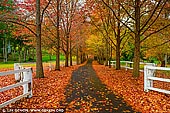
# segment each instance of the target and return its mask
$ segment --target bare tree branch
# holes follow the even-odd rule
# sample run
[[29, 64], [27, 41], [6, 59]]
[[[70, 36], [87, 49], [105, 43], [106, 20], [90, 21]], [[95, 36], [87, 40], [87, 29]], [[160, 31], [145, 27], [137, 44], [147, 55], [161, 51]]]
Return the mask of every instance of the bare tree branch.
[[120, 3], [119, 4], [124, 10], [129, 17], [133, 20], [135, 20], [135, 18], [130, 15], [132, 14], [129, 14], [129, 13], [125, 7]]
[[52, 0], [49, 0], [46, 6], [43, 10], [41, 16], [40, 24], [41, 22], [42, 24], [44, 14], [49, 5], [51, 1]]
[[163, 27], [158, 30], [155, 31], [146, 36], [145, 38], [140, 41], [140, 44], [142, 42], [152, 35], [161, 31], [170, 26], [170, 24], [167, 25]]
[[[153, 17], [153, 16], [157, 10], [160, 5], [162, 0], [159, 0], [159, 1], [156, 6], [153, 10], [152, 14], [150, 16], [146, 21], [143, 26], [140, 30], [141, 31], [147, 26], [145, 25], [149, 25], [148, 24], [151, 20]], [[148, 30], [151, 26], [152, 24], [153, 26], [153, 22], [154, 24], [156, 20], [159, 16], [162, 10], [161, 9], [157, 17], [156, 18], [148, 28], [147, 28]], [[164, 5], [165, 5], [165, 4], [164, 3]], [[146, 30], [145, 29], [145, 31], [146, 31]]]
[[160, 44], [150, 47], [144, 47], [146, 48], [142, 50], [144, 51], [148, 50], [162, 46], [165, 44], [169, 43], [170, 41], [170, 40], [168, 40]]
[[114, 10], [103, 0], [102, 1], [112, 12], [116, 19], [129, 29], [129, 30], [135, 34], [135, 32], [127, 25], [118, 18]]
[[22, 23], [16, 22], [18, 21], [8, 20], [2, 20], [0, 19], [1, 22], [5, 22], [9, 23], [7, 22], [12, 23], [19, 25], [20, 25], [26, 28], [32, 33], [36, 36], [36, 33], [30, 28], [26, 25]]

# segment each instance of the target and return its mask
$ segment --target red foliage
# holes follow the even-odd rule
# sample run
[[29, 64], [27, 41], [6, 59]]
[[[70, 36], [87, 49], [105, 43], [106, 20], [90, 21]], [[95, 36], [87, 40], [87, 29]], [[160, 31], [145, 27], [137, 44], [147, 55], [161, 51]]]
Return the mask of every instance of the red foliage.
[[[143, 112], [144, 113], [148, 113], [148, 112], [152, 113], [159, 112], [169, 113], [170, 111], [170, 100], [169, 95], [152, 91], [146, 92], [144, 92], [143, 77], [143, 73], [141, 73], [141, 76], [137, 79], [133, 79], [131, 71], [119, 70], [115, 70], [115, 69], [99, 65], [95, 63], [93, 63], [93, 67], [95, 70], [98, 76], [103, 83], [107, 85], [108, 89], [112, 90], [115, 93], [120, 96], [130, 105], [137, 111]], [[71, 78], [71, 75], [72, 71], [78, 68], [78, 66], [72, 66], [74, 67], [61, 68], [61, 71], [45, 71], [45, 78], [40, 78], [42, 79], [35, 78], [35, 72], [33, 75], [33, 97], [29, 99], [24, 98], [8, 106], [5, 107], [7, 108], [61, 108], [64, 106], [60, 106], [60, 101], [64, 102], [66, 98], [64, 94], [66, 86], [68, 85]], [[22, 94], [22, 87], [21, 87], [17, 89], [13, 89], [2, 93], [0, 93], [0, 103], [15, 97], [20, 94]], [[75, 104], [76, 100], [68, 104], [67, 108], [70, 109], [75, 112], [89, 112], [91, 104], [94, 100], [92, 100], [89, 102], [79, 101], [81, 102], [77, 104], [82, 104], [82, 105], [84, 109], [80, 109], [80, 110], [73, 109]], [[14, 82], [14, 76], [10, 75], [5, 77], [0, 77], [0, 87], [3, 87], [7, 85], [15, 83]], [[159, 87], [163, 87], [163, 85], [155, 82], [153, 86]], [[170, 87], [170, 86], [166, 84], [165, 87], [166, 88]]]
[[[170, 112], [170, 100], [169, 95], [152, 91], [146, 92], [144, 92], [144, 84], [143, 73], [141, 73], [141, 76], [137, 79], [133, 78], [132, 75], [131, 71], [119, 70], [115, 70], [115, 69], [99, 65], [93, 65], [93, 67], [95, 70], [98, 76], [104, 84], [106, 84], [108, 88], [109, 88], [114, 92], [119, 95], [123, 97], [125, 101], [135, 109], [135, 110], [146, 113], [151, 112], [155, 113], [156, 112], [162, 112], [166, 113]], [[160, 84], [159, 83], [155, 83], [155, 86], [160, 86]]]
[[[59, 103], [60, 101], [64, 101], [65, 97], [64, 94], [65, 88], [71, 78], [71, 75], [72, 71], [78, 68], [78, 66], [73, 66], [75, 67], [70, 67], [64, 68], [66, 67], [61, 68], [61, 71], [54, 71], [48, 72], [50, 71], [45, 71], [45, 78], [35, 78], [35, 73], [33, 73], [33, 97], [28, 99], [25, 98], [20, 100], [19, 101], [14, 103], [7, 106], [5, 107], [8, 108], [60, 108], [60, 104]], [[22, 94], [22, 89], [20, 88], [18, 89], [13, 89], [8, 91], [4, 93], [5, 92], [0, 93], [0, 104], [4, 102], [21, 94]], [[14, 77], [13, 75], [9, 75], [11, 76], [0, 77], [0, 87], [2, 87], [15, 83]]]

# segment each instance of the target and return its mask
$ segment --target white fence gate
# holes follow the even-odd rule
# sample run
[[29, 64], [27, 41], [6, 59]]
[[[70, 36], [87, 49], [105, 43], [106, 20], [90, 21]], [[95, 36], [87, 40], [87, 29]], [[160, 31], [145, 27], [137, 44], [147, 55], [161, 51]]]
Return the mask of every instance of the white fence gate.
[[15, 80], [19, 82], [15, 84], [14, 84], [4, 87], [0, 88], [0, 92], [2, 92], [8, 90], [9, 90], [16, 87], [23, 86], [23, 94], [12, 99], [5, 102], [1, 104], [0, 103], [0, 108], [4, 107], [5, 106], [11, 104], [9, 103], [13, 103], [18, 100], [19, 100], [24, 97], [26, 97], [31, 98], [32, 96], [32, 85], [33, 87], [32, 80], [32, 68], [30, 68], [22, 69], [22, 68], [19, 64], [15, 64], [14, 66], [14, 70], [13, 71], [1, 72], [0, 71], [0, 76], [4, 76], [12, 74], [15, 74]]
[[155, 77], [155, 71], [157, 70], [161, 70], [170, 71], [170, 68], [162, 67], [147, 66], [145, 66], [144, 69], [144, 91], [149, 92], [147, 91], [152, 90], [168, 94], [170, 94], [170, 91], [168, 90], [167, 90], [156, 88], [153, 87], [153, 83], [154, 79], [156, 81], [166, 82], [170, 82], [170, 79], [161, 78], [157, 77]]

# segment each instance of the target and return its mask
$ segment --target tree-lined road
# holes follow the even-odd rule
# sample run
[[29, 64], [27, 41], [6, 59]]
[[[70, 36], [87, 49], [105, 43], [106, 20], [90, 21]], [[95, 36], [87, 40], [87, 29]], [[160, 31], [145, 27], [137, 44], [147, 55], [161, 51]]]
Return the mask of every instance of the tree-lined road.
[[135, 112], [132, 108], [125, 103], [120, 97], [116, 95], [103, 84], [101, 82], [99, 78], [97, 77], [95, 72], [92, 67], [92, 60], [89, 60], [85, 65], [80, 67], [75, 71], [72, 73], [72, 77], [70, 82], [68, 86], [66, 88], [66, 102], [62, 102], [61, 105], [65, 107], [67, 113], [68, 112], [74, 112], [79, 111], [90, 112], [109, 113], [118, 113], [131, 112], [131, 113]]

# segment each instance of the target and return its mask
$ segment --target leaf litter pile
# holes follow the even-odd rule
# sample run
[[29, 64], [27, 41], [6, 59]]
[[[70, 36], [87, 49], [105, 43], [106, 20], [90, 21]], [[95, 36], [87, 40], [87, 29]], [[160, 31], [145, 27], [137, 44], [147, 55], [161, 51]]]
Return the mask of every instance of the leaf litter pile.
[[[154, 112], [165, 113], [170, 113], [170, 95], [152, 91], [146, 92], [144, 92], [144, 82], [143, 73], [141, 73], [140, 77], [137, 79], [136, 79], [132, 77], [132, 73], [131, 71], [121, 70], [115, 70], [114, 68], [110, 68], [105, 66], [99, 65], [96, 64], [98, 63], [93, 63], [93, 67], [101, 81], [105, 84], [106, 84], [108, 88], [109, 88], [118, 95], [122, 97], [123, 97], [123, 99], [137, 111], [143, 112], [146, 113], [151, 112], [156, 113]], [[170, 84], [163, 83], [157, 82], [158, 83], [154, 83], [154, 87], [157, 87], [166, 89], [170, 88]]]
[[[71, 67], [63, 67], [62, 66], [61, 71], [45, 71], [45, 78], [35, 78], [35, 73], [33, 73], [33, 97], [29, 99], [25, 98], [20, 100], [5, 107], [6, 108], [58, 108], [58, 109], [60, 108], [60, 104], [59, 102], [64, 100], [65, 98], [64, 94], [65, 90], [65, 88], [69, 82], [72, 72], [78, 68], [80, 66], [73, 66]], [[18, 87], [20, 88], [14, 88], [8, 91], [2, 92], [0, 94], [0, 104], [4, 102], [22, 94], [22, 87]], [[16, 83], [15, 82], [14, 75], [8, 75], [10, 76], [6, 76], [0, 77], [0, 88], [1, 88], [8, 85]], [[5, 70], [0, 70], [3, 71], [7, 71]]]
[[[98, 63], [93, 63], [93, 67], [96, 72], [97, 76], [99, 77], [103, 84], [104, 84], [108, 87], [107, 88], [111, 90], [118, 95], [123, 98], [125, 102], [126, 102], [130, 105], [137, 111], [146, 113], [151, 112], [155, 113], [156, 112], [163, 112], [167, 113], [170, 112], [170, 95], [167, 95], [162, 93], [154, 92], [155, 91], [144, 92], [143, 79], [143, 73], [141, 73], [141, 75], [138, 79], [134, 79], [132, 76], [132, 72], [130, 71], [120, 70], [116, 70], [113, 68], [106, 67], [101, 65], [96, 64]], [[33, 97], [29, 99], [25, 98], [18, 101], [5, 107], [6, 108], [59, 108], [63, 108], [60, 104], [61, 101], [65, 101], [66, 97], [65, 93], [65, 89], [69, 83], [71, 78], [72, 72], [77, 69], [78, 69], [79, 66], [73, 66], [71, 67], [63, 67], [62, 66], [61, 71], [45, 71], [45, 78], [40, 78], [42, 79], [35, 78], [35, 73], [33, 73]], [[15, 88], [11, 90], [0, 93], [0, 104], [12, 98], [14, 98], [19, 95], [22, 94], [22, 87], [18, 87], [20, 88]], [[1, 88], [10, 84], [14, 84], [15, 82], [14, 77], [13, 75], [9, 75], [4, 77], [0, 77], [0, 88]], [[157, 87], [163, 87], [161, 82], [153, 84]], [[170, 86], [169, 85], [165, 85], [165, 89], [169, 88]], [[0, 70], [1, 71], [6, 71], [5, 68], [4, 70]], [[84, 101], [83, 101], [79, 103], [84, 103]]]

